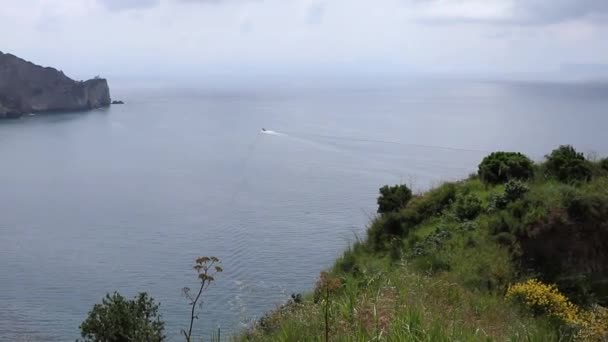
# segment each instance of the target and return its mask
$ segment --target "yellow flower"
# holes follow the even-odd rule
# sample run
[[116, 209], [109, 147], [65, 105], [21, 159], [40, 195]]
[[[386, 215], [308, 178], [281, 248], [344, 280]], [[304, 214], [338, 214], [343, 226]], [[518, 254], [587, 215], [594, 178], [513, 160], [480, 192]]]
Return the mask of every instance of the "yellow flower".
[[596, 305], [589, 310], [582, 313], [580, 321], [579, 330], [575, 336], [577, 341], [604, 341], [608, 340], [608, 309]]
[[545, 314], [551, 316], [560, 320], [567, 324], [578, 325], [580, 320], [579, 315], [579, 308], [574, 304], [569, 301], [567, 297], [560, 293], [556, 286], [545, 284], [536, 279], [531, 279], [525, 282], [514, 284], [508, 288], [506, 298], [521, 302], [529, 309], [536, 314]]

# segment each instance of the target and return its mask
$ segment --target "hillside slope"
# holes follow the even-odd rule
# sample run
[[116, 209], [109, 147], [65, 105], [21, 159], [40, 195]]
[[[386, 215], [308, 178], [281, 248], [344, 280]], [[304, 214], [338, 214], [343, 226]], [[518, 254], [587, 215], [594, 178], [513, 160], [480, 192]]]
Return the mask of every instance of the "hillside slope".
[[332, 269], [322, 273], [313, 293], [302, 296], [294, 294], [289, 302], [263, 317], [255, 326], [235, 339], [245, 341], [431, 341], [608, 341], [608, 228], [608, 160], [590, 161], [569, 146], [561, 146], [536, 165], [523, 154], [495, 152], [480, 163], [479, 173], [459, 182], [444, 184], [423, 194], [413, 195], [405, 185], [381, 188], [379, 214], [370, 224], [366, 239], [355, 243], [336, 263]]

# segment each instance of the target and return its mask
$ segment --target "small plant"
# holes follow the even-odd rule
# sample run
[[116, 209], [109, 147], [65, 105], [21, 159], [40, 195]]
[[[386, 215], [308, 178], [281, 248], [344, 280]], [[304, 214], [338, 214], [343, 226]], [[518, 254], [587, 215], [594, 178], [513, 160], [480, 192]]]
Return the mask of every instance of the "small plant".
[[505, 185], [504, 193], [495, 193], [490, 196], [489, 201], [489, 210], [500, 210], [504, 209], [511, 203], [523, 198], [525, 194], [529, 192], [529, 188], [523, 181], [513, 179], [508, 181]]
[[546, 156], [547, 160], [545, 166], [548, 174], [563, 182], [588, 181], [592, 178], [592, 171], [590, 163], [584, 156], [583, 153], [579, 153], [571, 145], [562, 145]]
[[327, 272], [321, 272], [320, 277], [317, 283], [316, 290], [317, 294], [320, 298], [321, 302], [323, 306], [325, 341], [329, 341], [330, 321], [330, 312], [332, 296], [337, 290], [341, 288], [342, 282], [340, 278], [333, 276]]
[[475, 222], [467, 221], [465, 222], [464, 222], [458, 227], [463, 231], [473, 231], [477, 229], [477, 225]]
[[495, 193], [490, 196], [489, 201], [489, 209], [494, 210], [498, 210], [505, 209], [509, 203], [509, 202], [505, 195], [503, 194], [502, 194]]
[[188, 330], [181, 330], [187, 342], [192, 341], [192, 332], [194, 320], [199, 318], [196, 309], [197, 305], [202, 307], [202, 301], [199, 303], [202, 294], [215, 280], [215, 274], [223, 272], [223, 268], [219, 266], [220, 262], [218, 258], [214, 257], [198, 257], [195, 262], [194, 268], [197, 272], [200, 283], [196, 296], [192, 296], [190, 288], [186, 287], [182, 290], [185, 297], [190, 301], [189, 304], [191, 306], [190, 321]]
[[529, 187], [524, 183], [519, 180], [509, 180], [505, 185], [505, 198], [510, 202], [512, 202], [521, 199], [524, 195], [530, 191]]
[[291, 296], [291, 303], [296, 304], [302, 304], [303, 301], [302, 294], [298, 293], [292, 293]]
[[84, 320], [80, 326], [82, 341], [91, 342], [124, 341], [135, 341], [158, 342], [165, 340], [164, 329], [164, 324], [158, 311], [159, 305], [155, 303], [153, 298], [149, 297], [146, 293], [140, 293], [130, 301], [116, 292], [111, 295], [107, 294], [100, 304], [95, 304], [85, 321]]
[[425, 237], [422, 241], [415, 241], [412, 251], [412, 256], [416, 257], [421, 256], [431, 255], [438, 251], [442, 249], [445, 242], [452, 238], [452, 234], [447, 227], [437, 227], [434, 232]]
[[478, 173], [482, 181], [493, 184], [503, 183], [511, 179], [528, 179], [532, 177], [534, 168], [534, 163], [526, 156], [520, 153], [512, 152], [494, 152], [484, 158], [478, 168]]
[[380, 195], [377, 200], [378, 207], [377, 213], [383, 213], [399, 211], [400, 209], [405, 207], [412, 197], [412, 193], [410, 189], [405, 185], [398, 185], [390, 186], [386, 185], [379, 189]]
[[468, 195], [460, 196], [457, 200], [454, 206], [454, 212], [457, 217], [462, 221], [472, 220], [476, 218], [480, 213], [482, 209], [481, 201], [475, 196], [471, 194]]
[[535, 279], [531, 279], [525, 282], [514, 284], [508, 288], [506, 296], [507, 298], [521, 303], [535, 314], [539, 315], [544, 314], [557, 319], [568, 324], [575, 325], [579, 323], [579, 310], [577, 306], [569, 301], [567, 297], [560, 292], [555, 285], [551, 285], [545, 284]]

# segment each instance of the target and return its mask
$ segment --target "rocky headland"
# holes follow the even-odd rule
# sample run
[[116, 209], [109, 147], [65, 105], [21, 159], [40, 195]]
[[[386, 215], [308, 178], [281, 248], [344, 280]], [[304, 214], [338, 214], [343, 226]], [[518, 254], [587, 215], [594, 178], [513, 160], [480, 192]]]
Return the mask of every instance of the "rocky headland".
[[0, 118], [19, 117], [27, 113], [51, 111], [79, 111], [109, 106], [111, 102], [109, 89], [106, 79], [96, 77], [86, 81], [76, 81], [66, 76], [63, 72], [50, 67], [43, 67], [32, 63], [10, 54], [0, 52]]

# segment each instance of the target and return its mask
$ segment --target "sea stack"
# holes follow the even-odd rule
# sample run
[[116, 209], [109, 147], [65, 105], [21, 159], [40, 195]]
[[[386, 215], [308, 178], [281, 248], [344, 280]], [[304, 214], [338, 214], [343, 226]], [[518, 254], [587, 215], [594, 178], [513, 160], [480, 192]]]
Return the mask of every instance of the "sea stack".
[[111, 102], [109, 88], [106, 80], [98, 77], [85, 81], [75, 81], [68, 77], [62, 72], [50, 67], [44, 67], [36, 65], [13, 55], [0, 52], [0, 118], [17, 117], [27, 113], [50, 111], [80, 111], [109, 106]]

